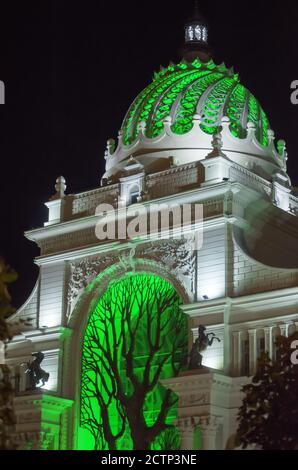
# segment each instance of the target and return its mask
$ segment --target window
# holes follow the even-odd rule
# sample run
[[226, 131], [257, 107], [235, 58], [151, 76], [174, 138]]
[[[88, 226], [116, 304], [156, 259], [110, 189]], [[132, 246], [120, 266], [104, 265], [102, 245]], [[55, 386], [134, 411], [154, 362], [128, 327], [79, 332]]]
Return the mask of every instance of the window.
[[201, 24], [197, 23], [199, 24], [192, 24], [187, 26], [185, 30], [185, 40], [187, 43], [192, 42], [202, 42], [207, 43], [208, 37], [208, 31], [206, 27]]
[[134, 185], [129, 191], [129, 202], [130, 204], [134, 204], [138, 202], [137, 200], [140, 195], [140, 190], [138, 185]]
[[137, 193], [131, 193], [130, 198], [131, 205], [132, 204], [137, 203], [137, 200], [139, 196], [139, 195], [138, 191]]

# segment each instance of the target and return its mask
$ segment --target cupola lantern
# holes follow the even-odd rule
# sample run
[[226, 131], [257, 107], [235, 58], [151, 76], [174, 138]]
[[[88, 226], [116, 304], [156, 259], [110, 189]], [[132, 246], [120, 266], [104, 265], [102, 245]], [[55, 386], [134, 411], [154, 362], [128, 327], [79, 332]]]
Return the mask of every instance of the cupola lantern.
[[193, 17], [185, 26], [185, 44], [203, 44], [207, 45], [208, 41], [208, 27], [206, 21], [200, 13], [198, 6], [198, 2], [195, 2], [195, 7]]

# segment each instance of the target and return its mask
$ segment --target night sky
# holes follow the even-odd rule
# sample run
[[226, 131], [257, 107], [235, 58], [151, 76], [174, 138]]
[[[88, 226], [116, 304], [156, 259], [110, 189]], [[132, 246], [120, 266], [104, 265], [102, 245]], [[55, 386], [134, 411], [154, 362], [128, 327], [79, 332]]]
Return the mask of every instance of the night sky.
[[[62, 173], [66, 179], [69, 193], [73, 193], [97, 187], [104, 169], [104, 152], [107, 138], [116, 136], [128, 107], [139, 92], [150, 83], [154, 71], [178, 58], [177, 51], [183, 43], [183, 27], [193, 9], [192, 0], [177, 2], [166, 0], [136, 1], [68, 0], [16, 1], [0, 2], [0, 79], [6, 84], [6, 104], [0, 107], [1, 207], [0, 253], [19, 274], [19, 280], [11, 289], [14, 306], [19, 307], [31, 292], [38, 274], [33, 258], [38, 255], [38, 248], [22, 236], [25, 230], [41, 226], [46, 219], [47, 211], [43, 204], [54, 192], [55, 178]], [[289, 171], [293, 184], [298, 186], [298, 107], [290, 103], [290, 83], [298, 78], [298, 2], [292, 0], [276, 1], [200, 1], [202, 12], [209, 22], [209, 41], [214, 50], [215, 62], [224, 62], [239, 72], [242, 82], [260, 100], [278, 137], [287, 141], [289, 156]]]

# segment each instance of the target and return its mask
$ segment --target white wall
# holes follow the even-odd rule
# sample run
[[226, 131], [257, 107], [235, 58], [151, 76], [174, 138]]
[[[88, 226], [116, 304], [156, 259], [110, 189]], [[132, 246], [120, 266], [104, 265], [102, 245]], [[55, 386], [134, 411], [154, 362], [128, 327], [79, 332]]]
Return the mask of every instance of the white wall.
[[64, 262], [57, 263], [41, 266], [40, 295], [40, 303], [39, 328], [44, 326], [51, 327], [61, 325], [62, 320], [63, 310], [65, 285], [64, 287], [65, 266]]
[[225, 297], [226, 287], [226, 231], [224, 221], [222, 225], [212, 228], [207, 228], [204, 223], [203, 242], [203, 246], [198, 252], [198, 270], [197, 274], [198, 284], [198, 299], [203, 298], [203, 296], [207, 296], [209, 300]]

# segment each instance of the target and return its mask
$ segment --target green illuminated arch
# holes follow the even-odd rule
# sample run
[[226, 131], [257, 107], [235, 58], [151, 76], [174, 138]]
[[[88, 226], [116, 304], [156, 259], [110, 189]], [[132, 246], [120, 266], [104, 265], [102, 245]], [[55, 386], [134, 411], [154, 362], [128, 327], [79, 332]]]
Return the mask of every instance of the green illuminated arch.
[[[102, 296], [91, 304], [90, 313], [83, 340], [82, 351], [82, 366], [80, 420], [78, 443], [78, 449], [120, 449], [145, 448], [162, 448], [162, 441], [178, 442], [175, 428], [166, 428], [176, 417], [177, 407], [175, 394], [166, 390], [159, 381], [176, 375], [180, 369], [187, 353], [187, 320], [180, 308], [181, 300], [171, 283], [156, 275], [146, 272], [126, 273], [121, 279], [111, 282]], [[143, 425], [144, 439], [138, 437], [134, 425], [134, 418], [140, 434]], [[164, 409], [167, 409], [160, 429], [157, 425]]]

